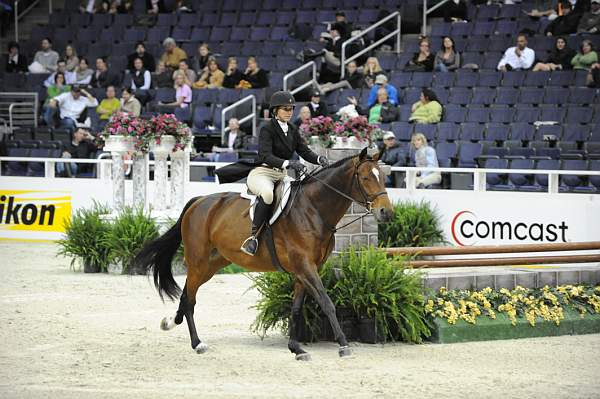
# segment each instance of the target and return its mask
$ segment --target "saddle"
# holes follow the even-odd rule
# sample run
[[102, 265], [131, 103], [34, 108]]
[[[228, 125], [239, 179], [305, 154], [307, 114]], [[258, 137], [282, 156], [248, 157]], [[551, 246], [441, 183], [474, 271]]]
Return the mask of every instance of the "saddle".
[[[277, 182], [274, 189], [273, 209], [271, 217], [269, 221], [269, 225], [273, 225], [284, 210], [290, 198], [293, 179], [288, 176], [282, 181]], [[249, 216], [252, 221], [254, 217], [254, 210], [257, 198], [258, 197], [247, 188], [247, 192], [239, 193], [242, 198], [250, 200]]]

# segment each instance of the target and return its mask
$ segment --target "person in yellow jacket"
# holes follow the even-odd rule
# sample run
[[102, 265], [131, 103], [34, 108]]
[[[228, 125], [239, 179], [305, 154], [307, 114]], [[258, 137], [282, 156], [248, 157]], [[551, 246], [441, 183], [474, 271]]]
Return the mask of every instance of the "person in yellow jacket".
[[435, 93], [430, 89], [424, 88], [421, 94], [420, 101], [416, 102], [412, 107], [412, 113], [409, 120], [411, 122], [427, 124], [440, 122], [442, 117], [442, 106], [439, 102]]
[[99, 116], [100, 122], [100, 128], [103, 128], [113, 114], [121, 108], [120, 100], [116, 96], [116, 91], [114, 86], [108, 86], [106, 90], [106, 98], [102, 100], [98, 106], [97, 105], [96, 111]]

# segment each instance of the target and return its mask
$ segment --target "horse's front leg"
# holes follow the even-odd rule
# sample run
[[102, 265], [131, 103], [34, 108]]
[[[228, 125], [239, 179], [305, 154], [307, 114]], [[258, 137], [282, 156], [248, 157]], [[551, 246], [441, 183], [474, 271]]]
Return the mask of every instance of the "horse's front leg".
[[304, 321], [302, 311], [305, 295], [305, 289], [301, 282], [297, 280], [294, 287], [294, 293], [291, 316], [290, 318], [289, 331], [290, 339], [289, 337], [288, 347], [290, 351], [296, 355], [296, 360], [306, 361], [311, 360], [310, 354], [303, 350], [298, 342], [299, 328]]
[[315, 298], [322, 310], [328, 318], [332, 327], [336, 341], [339, 343], [339, 356], [343, 357], [352, 355], [352, 351], [349, 346], [346, 338], [337, 319], [335, 307], [332, 301], [328, 295], [317, 270], [317, 266], [306, 263], [304, 267], [298, 272], [297, 276], [309, 293]]

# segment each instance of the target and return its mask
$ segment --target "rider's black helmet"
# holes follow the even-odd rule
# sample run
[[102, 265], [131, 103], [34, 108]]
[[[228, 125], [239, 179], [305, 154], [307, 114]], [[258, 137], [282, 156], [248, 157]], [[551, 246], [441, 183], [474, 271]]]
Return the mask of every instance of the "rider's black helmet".
[[293, 95], [288, 91], [277, 91], [271, 96], [270, 101], [270, 110], [273, 112], [276, 107], [285, 106], [295, 106], [295, 100]]

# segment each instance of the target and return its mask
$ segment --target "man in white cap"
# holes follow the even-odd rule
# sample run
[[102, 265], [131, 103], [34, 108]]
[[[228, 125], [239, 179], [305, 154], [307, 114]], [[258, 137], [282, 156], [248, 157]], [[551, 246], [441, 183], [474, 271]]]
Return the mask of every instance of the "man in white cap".
[[383, 74], [376, 75], [375, 83], [372, 87], [370, 91], [367, 104], [369, 108], [375, 104], [377, 100], [377, 91], [381, 88], [385, 88], [388, 94], [388, 101], [394, 106], [398, 105], [398, 92], [396, 88], [392, 85], [388, 83], [387, 77]]
[[[395, 135], [392, 131], [386, 131], [383, 136], [383, 141], [384, 145], [382, 149], [382, 153], [380, 159], [384, 164], [392, 166], [404, 166], [406, 163], [406, 159], [407, 155], [405, 150], [398, 144]], [[397, 180], [395, 174], [400, 172], [396, 172], [386, 177], [386, 186], [390, 187], [394, 187]]]

